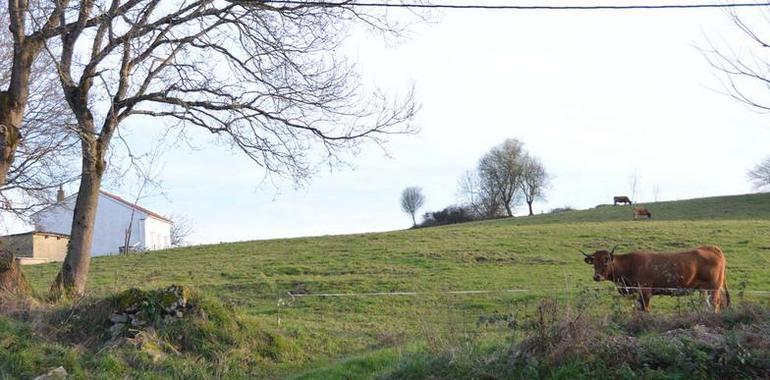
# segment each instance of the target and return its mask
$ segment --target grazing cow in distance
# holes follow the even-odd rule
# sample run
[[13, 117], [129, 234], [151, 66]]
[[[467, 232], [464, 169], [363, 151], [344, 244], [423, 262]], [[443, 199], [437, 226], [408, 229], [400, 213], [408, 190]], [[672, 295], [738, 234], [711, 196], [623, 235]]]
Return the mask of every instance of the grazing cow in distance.
[[[617, 246], [610, 251], [600, 250], [590, 255], [580, 251], [585, 256], [584, 261], [594, 267], [594, 281], [608, 280], [614, 282], [621, 294], [626, 295], [638, 294], [639, 307], [641, 311], [649, 311], [651, 295], [682, 295], [697, 290], [708, 292], [707, 301], [715, 312], [731, 304], [725, 277], [726, 260], [721, 248], [714, 246], [702, 246], [692, 250], [676, 253], [658, 253], [641, 251], [614, 255]], [[721, 297], [724, 289], [725, 298]]]
[[651, 213], [648, 209], [641, 207], [635, 207], [634, 210], [634, 219], [636, 219], [639, 217], [647, 216], [648, 220], [652, 217]]
[[613, 201], [614, 201], [613, 206], [615, 206], [620, 203], [627, 204], [632, 204], [632, 201], [626, 196], [614, 196]]

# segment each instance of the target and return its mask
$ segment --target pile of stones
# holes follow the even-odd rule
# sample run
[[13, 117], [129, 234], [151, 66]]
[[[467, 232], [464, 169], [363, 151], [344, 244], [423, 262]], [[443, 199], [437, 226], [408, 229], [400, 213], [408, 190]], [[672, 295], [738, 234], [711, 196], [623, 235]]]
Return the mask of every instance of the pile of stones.
[[188, 302], [190, 294], [190, 289], [183, 286], [173, 285], [163, 289], [147, 291], [133, 288], [118, 294], [115, 298], [115, 310], [110, 316], [111, 326], [109, 330], [113, 338], [129, 335], [132, 331], [137, 332], [146, 327], [151, 327], [163, 323], [169, 323], [184, 317], [189, 310], [191, 306]]

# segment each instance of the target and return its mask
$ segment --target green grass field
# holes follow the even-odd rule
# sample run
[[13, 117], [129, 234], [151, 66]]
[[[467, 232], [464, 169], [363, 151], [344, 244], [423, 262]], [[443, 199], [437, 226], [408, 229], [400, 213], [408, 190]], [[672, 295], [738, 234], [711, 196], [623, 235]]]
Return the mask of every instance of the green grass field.
[[[619, 245], [618, 252], [640, 249], [671, 251], [706, 244], [720, 245], [728, 257], [728, 283], [736, 301], [743, 297], [765, 302], [769, 297], [755, 291], [770, 291], [770, 193], [644, 204], [653, 214], [653, 220], [632, 220], [632, 206], [607, 206], [586, 210], [393, 232], [230, 243], [183, 248], [122, 257], [94, 258], [89, 281], [89, 295], [100, 298], [131, 287], [151, 289], [174, 284], [189, 285], [210, 299], [223, 303], [239, 316], [282, 338], [286, 345], [285, 353], [251, 365], [260, 367], [246, 371], [250, 376], [277, 377], [367, 379], [388, 371], [403, 353], [446, 343], [461, 336], [473, 336], [475, 342], [493, 342], [508, 333], [496, 324], [478, 323], [498, 316], [530, 314], [538, 301], [548, 296], [566, 304], [580, 303], [587, 293], [595, 294], [597, 308], [615, 308], [631, 314], [632, 301], [619, 301], [613, 296], [611, 284], [591, 282], [592, 269], [584, 263], [578, 249], [591, 250]], [[43, 296], [58, 269], [58, 263], [25, 267], [26, 273], [39, 295]], [[24, 374], [47, 370], [46, 366], [69, 354], [66, 348], [58, 347], [64, 351], [45, 360], [24, 356], [15, 368]], [[104, 353], [79, 354], [75, 360], [85, 377], [90, 377], [106, 358]], [[690, 301], [661, 297], [652, 299], [653, 313], [670, 313]], [[162, 377], [162, 372], [146, 364], [140, 377]], [[200, 359], [189, 358], [172, 366], [205, 366]], [[3, 333], [21, 334], [16, 327], [0, 328], [0, 346]], [[377, 293], [412, 292], [419, 294], [377, 295]], [[234, 352], [224, 352], [219, 360], [226, 361]], [[459, 291], [485, 291], [481, 293], [450, 293]], [[325, 293], [342, 294], [334, 297], [321, 297]], [[215, 374], [231, 378], [226, 370]], [[214, 372], [201, 371], [201, 379]]]

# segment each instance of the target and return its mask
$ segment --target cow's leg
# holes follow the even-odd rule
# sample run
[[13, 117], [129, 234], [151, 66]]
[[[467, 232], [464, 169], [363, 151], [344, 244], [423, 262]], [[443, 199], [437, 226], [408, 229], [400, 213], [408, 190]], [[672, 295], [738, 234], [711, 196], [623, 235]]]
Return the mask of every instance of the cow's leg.
[[708, 291], [707, 303], [709, 303], [710, 308], [713, 308], [714, 312], [717, 313], [720, 311], [721, 303], [722, 303], [721, 296], [721, 289], [717, 288]]

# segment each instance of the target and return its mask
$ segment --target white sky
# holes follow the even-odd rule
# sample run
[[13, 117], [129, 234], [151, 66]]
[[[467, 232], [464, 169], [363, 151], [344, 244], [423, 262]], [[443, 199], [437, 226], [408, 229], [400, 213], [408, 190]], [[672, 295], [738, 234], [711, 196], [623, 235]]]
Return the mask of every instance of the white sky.
[[[416, 121], [422, 130], [419, 135], [393, 138], [388, 145], [389, 159], [380, 148], [369, 146], [352, 161], [354, 168], [320, 172], [310, 185], [296, 191], [290, 182], [262, 185], [263, 173], [246, 159], [219, 145], [202, 150], [178, 149], [164, 156], [163, 178], [166, 197], [152, 197], [141, 202], [157, 212], [186, 214], [194, 223], [194, 243], [390, 230], [410, 227], [411, 219], [400, 211], [398, 198], [404, 186], [421, 185], [428, 200], [423, 211], [439, 209], [456, 202], [457, 179], [489, 148], [511, 137], [524, 141], [529, 151], [541, 158], [554, 178], [547, 202], [535, 204], [536, 212], [567, 205], [581, 209], [610, 202], [613, 195], [630, 194], [630, 178], [636, 169], [639, 177], [638, 200], [653, 201], [653, 186], [659, 186], [661, 200], [751, 192], [745, 171], [769, 154], [766, 142], [770, 140], [770, 116], [757, 114], [723, 94], [719, 78], [695, 46], [706, 46], [706, 36], [738, 45], [745, 43], [722, 10], [695, 11], [621, 12], [521, 12], [448, 11], [436, 15], [434, 24], [415, 27], [409, 40], [394, 47], [363, 33], [352, 36], [345, 53], [354, 58], [366, 82], [391, 90], [400, 90], [414, 82], [422, 109]], [[134, 136], [152, 136], [155, 126], [145, 122], [132, 125]], [[121, 195], [123, 188], [107, 188]]]

